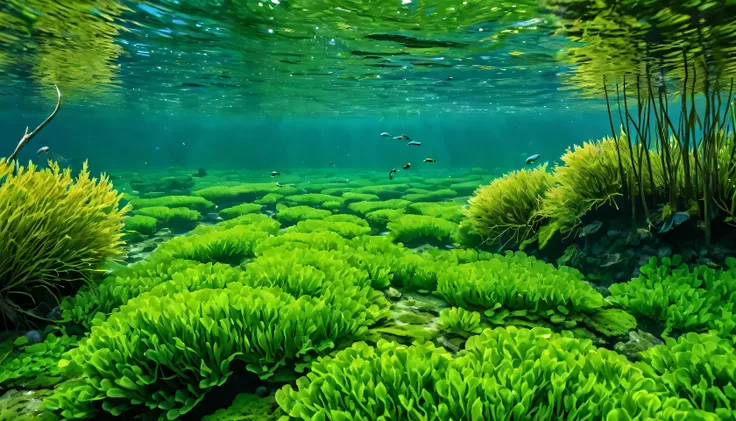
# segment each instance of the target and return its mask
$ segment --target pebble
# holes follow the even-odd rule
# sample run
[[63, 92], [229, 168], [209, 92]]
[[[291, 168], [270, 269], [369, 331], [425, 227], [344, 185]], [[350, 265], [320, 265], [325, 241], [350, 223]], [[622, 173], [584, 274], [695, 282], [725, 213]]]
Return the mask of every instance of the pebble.
[[396, 300], [400, 299], [402, 295], [401, 292], [396, 289], [392, 287], [389, 287], [384, 293], [386, 297], [387, 298], [391, 300]]
[[255, 393], [258, 396], [262, 398], [267, 396], [268, 394], [268, 390], [267, 388], [263, 386], [260, 386], [256, 388]]
[[34, 344], [42, 342], [42, 338], [41, 333], [37, 330], [29, 330], [29, 331], [24, 334], [24, 335], [28, 341], [28, 344]]

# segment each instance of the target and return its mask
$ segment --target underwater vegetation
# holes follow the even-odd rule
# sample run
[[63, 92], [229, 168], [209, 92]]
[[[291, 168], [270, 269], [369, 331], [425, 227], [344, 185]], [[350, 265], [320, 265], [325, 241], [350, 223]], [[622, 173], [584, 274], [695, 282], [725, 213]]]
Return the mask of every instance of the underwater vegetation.
[[[34, 345], [24, 336], [4, 342], [0, 388], [39, 391], [40, 408], [15, 411], [49, 419], [152, 418], [169, 419], [387, 419], [523, 419], [532, 411], [538, 419], [733, 419], [734, 352], [733, 267], [686, 266], [678, 257], [648, 262], [634, 280], [612, 286], [608, 297], [575, 268], [547, 263], [538, 256], [519, 251], [496, 253], [466, 247], [456, 239], [477, 234], [463, 217], [464, 206], [453, 202], [397, 199], [410, 194], [423, 195], [410, 181], [383, 198], [347, 194], [370, 187], [361, 182], [304, 193], [274, 194], [260, 188], [228, 200], [235, 213], [214, 221], [200, 215], [184, 235], [162, 234], [163, 209], [198, 213], [214, 209], [200, 199], [131, 197], [129, 206], [117, 214], [116, 236], [128, 231], [161, 237], [161, 242], [134, 264], [112, 266], [91, 276], [87, 284], [62, 299], [55, 322]], [[642, 347], [633, 360], [610, 349], [653, 323], [659, 323], [663, 345]], [[457, 183], [458, 177], [438, 178], [424, 185], [442, 186]], [[547, 180], [553, 176], [542, 167], [525, 172]], [[268, 205], [253, 203], [271, 194]], [[340, 204], [332, 210], [323, 209], [331, 201]], [[130, 238], [131, 246], [146, 239]], [[706, 351], [718, 358], [703, 358]], [[130, 208], [135, 215], [122, 217]]]
[[30, 318], [42, 318], [55, 306], [65, 284], [84, 281], [94, 276], [99, 264], [122, 255], [122, 229], [124, 215], [129, 208], [118, 208], [120, 198], [107, 177], [91, 178], [86, 162], [75, 178], [69, 169], [61, 170], [57, 163], [51, 163], [48, 168], [40, 169], [32, 164], [24, 167], [2, 159], [0, 165], [0, 242], [3, 246], [0, 255], [0, 316], [6, 326], [21, 323]]

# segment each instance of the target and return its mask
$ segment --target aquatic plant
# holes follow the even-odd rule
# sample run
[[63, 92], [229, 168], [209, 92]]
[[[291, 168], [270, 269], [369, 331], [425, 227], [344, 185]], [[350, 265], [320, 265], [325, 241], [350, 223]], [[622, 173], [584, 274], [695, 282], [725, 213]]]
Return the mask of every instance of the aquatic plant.
[[[644, 151], [632, 146], [622, 137], [618, 142], [612, 139], [605, 139], [595, 142], [587, 142], [569, 149], [561, 158], [563, 165], [556, 166], [554, 170], [554, 186], [547, 189], [537, 216], [547, 220], [546, 225], [540, 231], [540, 247], [544, 247], [549, 239], [558, 232], [564, 235], [571, 235], [575, 229], [582, 225], [582, 217], [591, 211], [606, 205], [618, 209], [625, 204], [629, 204], [623, 209], [631, 212], [630, 206], [637, 203], [640, 191], [648, 197], [655, 196], [664, 198], [664, 187], [663, 174], [660, 157], [654, 151]], [[643, 168], [644, 174], [634, 175], [630, 154], [645, 154], [653, 165]], [[634, 190], [625, 190], [625, 186], [631, 181]], [[627, 192], [635, 192], [637, 196], [627, 196]], [[641, 187], [637, 181], [628, 179], [641, 179]], [[634, 225], [638, 221], [634, 217]]]
[[133, 298], [150, 291], [172, 280], [174, 285], [167, 286], [166, 290], [191, 291], [206, 288], [221, 288], [230, 282], [243, 282], [246, 274], [240, 269], [219, 263], [199, 263], [195, 261], [179, 259], [170, 259], [166, 256], [153, 257], [121, 270], [115, 270], [99, 283], [81, 289], [75, 296], [63, 300], [60, 306], [62, 322], [71, 322], [88, 328], [105, 320], [110, 313]]
[[417, 203], [413, 203], [407, 207], [408, 213], [413, 213], [435, 217], [448, 220], [455, 222], [459, 222], [464, 217], [463, 206], [452, 202], [421, 202]]
[[585, 321], [594, 331], [603, 335], [611, 337], [624, 336], [637, 327], [637, 321], [635, 317], [622, 310], [614, 308], [605, 308], [588, 317]]
[[466, 219], [461, 220], [453, 237], [453, 243], [461, 247], [472, 248], [480, 248], [485, 244], [486, 244], [483, 238], [475, 229], [470, 219], [466, 218]]
[[346, 204], [355, 202], [368, 201], [378, 201], [380, 200], [379, 196], [373, 194], [350, 192], [346, 192], [342, 194], [342, 198]]
[[134, 198], [129, 201], [130, 205], [137, 211], [138, 209], [150, 207], [161, 207], [176, 208], [183, 207], [202, 212], [212, 209], [215, 205], [211, 202], [199, 196], [161, 196], [163, 197], [151, 198]]
[[362, 215], [366, 215], [371, 212], [378, 210], [389, 209], [405, 209], [411, 202], [401, 199], [392, 199], [390, 200], [382, 201], [378, 202], [374, 201], [369, 201], [355, 202], [348, 205], [348, 211]]
[[441, 245], [445, 245], [449, 243], [457, 228], [456, 224], [446, 220], [430, 216], [418, 215], [405, 215], [387, 223], [387, 228], [390, 232], [390, 236], [392, 240], [408, 243], [424, 242]]
[[[485, 330], [467, 341], [465, 354], [453, 359], [446, 350], [436, 348], [430, 343], [418, 343], [408, 346], [380, 340], [375, 349], [363, 343], [357, 343], [331, 357], [322, 357], [312, 364], [311, 372], [297, 381], [295, 390], [290, 384], [277, 391], [276, 400], [289, 418], [303, 420], [327, 413], [336, 419], [369, 420], [446, 419], [521, 419], [533, 412], [539, 420], [576, 419], [581, 416], [595, 420], [662, 418], [717, 420], [716, 415], [695, 409], [688, 401], [670, 395], [664, 386], [645, 377], [642, 371], [623, 357], [605, 349], [596, 349], [589, 340], [576, 339], [569, 333], [556, 334], [547, 329], [519, 329], [510, 327]], [[576, 402], [573, 407], [566, 402]]]
[[158, 206], [154, 207], [148, 207], [136, 210], [134, 214], [145, 216], [152, 217], [164, 224], [168, 226], [191, 225], [191, 223], [195, 222], [202, 216], [199, 212], [185, 207], [171, 208], [163, 206]]
[[145, 235], [152, 235], [158, 230], [157, 225], [157, 219], [152, 217], [140, 215], [133, 215], [135, 216], [127, 217], [124, 221], [124, 227], [125, 231], [131, 231], [139, 233]]
[[468, 220], [474, 231], [478, 233], [485, 241], [491, 243], [500, 242], [505, 244], [511, 241], [521, 244], [526, 241], [530, 241], [536, 238], [539, 222], [533, 217], [541, 205], [541, 197], [552, 187], [553, 177], [547, 171], [545, 166], [540, 166], [532, 170], [521, 170], [512, 172], [500, 178], [495, 179], [490, 185], [481, 187], [469, 201], [469, 207], [467, 211]]
[[235, 218], [220, 222], [214, 225], [199, 225], [190, 232], [193, 234], [198, 234], [216, 231], [220, 231], [239, 226], [247, 226], [253, 230], [265, 232], [272, 235], [276, 235], [280, 230], [280, 224], [278, 221], [263, 214], [253, 213], [235, 217]]
[[302, 248], [312, 248], [318, 250], [341, 250], [348, 244], [348, 240], [342, 237], [338, 233], [327, 231], [309, 233], [293, 232], [284, 232], [277, 236], [263, 239], [256, 249], [256, 255], [261, 255], [272, 249], [279, 248], [289, 249]]
[[49, 333], [42, 342], [30, 344], [26, 336], [20, 336], [12, 344], [3, 342], [2, 347], [8, 349], [0, 349], [0, 390], [6, 390], [17, 387], [25, 389], [50, 388], [64, 379], [58, 364], [63, 354], [77, 344], [77, 339], [63, 334], [59, 335]]
[[32, 391], [11, 389], [3, 394], [0, 400], [0, 421], [57, 421], [59, 417], [51, 412], [45, 410], [39, 403], [52, 392], [50, 390], [44, 389]]
[[370, 194], [379, 196], [380, 199], [384, 200], [395, 199], [401, 196], [403, 191], [411, 187], [409, 184], [391, 184], [387, 185], [369, 185], [355, 189], [354, 192], [361, 194]]
[[[675, 68], [682, 70], [680, 91], [673, 94], [679, 99], [679, 107], [669, 107], [673, 95], [668, 94], [668, 86], [657, 82], [664, 74], [664, 68], [653, 68], [647, 63], [643, 77], [637, 75], [634, 84], [629, 80], [629, 88], [634, 87], [635, 107], [639, 110], [632, 113], [627, 97], [634, 101], [627, 89], [627, 79], [623, 77], [621, 95], [619, 95], [619, 82], [616, 83], [616, 99], [622, 135], [617, 137], [608, 91], [610, 87], [604, 75], [603, 86], [612, 134], [618, 150], [624, 147], [629, 150], [630, 163], [626, 163], [623, 151], [619, 153], [620, 177], [631, 200], [632, 223], [636, 220], [636, 204], [640, 204], [649, 223], [650, 219], [648, 200], [654, 204], [661, 199], [673, 214], [683, 210], [700, 215], [705, 246], [711, 246], [711, 227], [717, 205], [728, 212], [728, 203], [733, 202], [734, 160], [736, 148], [733, 138], [736, 127], [736, 118], [727, 119], [734, 92], [734, 78], [712, 64], [712, 49], [679, 50], [670, 57], [681, 61]], [[663, 200], [656, 195], [657, 191], [646, 191], [647, 175], [651, 184], [663, 189]], [[705, 107], [696, 106], [695, 95], [702, 95]], [[679, 119], [675, 124], [672, 110], [677, 110]], [[632, 171], [626, 178], [625, 169], [630, 166]], [[699, 11], [698, 23], [704, 18]], [[655, 180], [655, 175], [661, 175], [661, 180]], [[728, 184], [718, 184], [727, 180]]]
[[673, 332], [697, 332], [713, 329], [724, 338], [730, 339], [736, 343], [736, 271], [736, 259], [731, 258], [727, 259], [727, 270], [715, 269], [703, 265], [691, 269], [683, 263], [680, 256], [676, 255], [671, 258], [664, 258], [659, 261], [654, 257], [640, 269], [640, 276], [626, 283], [615, 284], [610, 287], [611, 294], [610, 301], [626, 309], [634, 315], [643, 316], [665, 324], [665, 330], [662, 335], [666, 337]]
[[263, 197], [269, 193], [276, 193], [284, 195], [296, 193], [297, 189], [289, 187], [279, 187], [272, 183], [252, 183], [233, 186], [214, 186], [194, 191], [195, 195], [200, 196], [210, 201], [218, 204], [252, 202]]
[[307, 220], [298, 222], [295, 226], [293, 226], [288, 230], [293, 231], [309, 233], [317, 231], [330, 231], [335, 232], [345, 238], [352, 238], [368, 234], [371, 229], [367, 227], [348, 222], [329, 221], [319, 220]]
[[273, 396], [262, 398], [252, 394], [242, 393], [237, 396], [229, 407], [217, 410], [215, 413], [202, 417], [201, 421], [277, 421], [285, 414], [278, 408]]
[[321, 220], [328, 222], [347, 222], [365, 227], [368, 227], [369, 225], [368, 221], [357, 216], [349, 214], [335, 214], [327, 217]]
[[372, 280], [370, 274], [358, 266], [349, 253], [333, 251], [323, 251], [308, 249], [298, 249], [288, 250], [272, 249], [246, 265], [247, 279], [246, 284], [256, 287], [277, 287], [297, 298], [306, 295], [319, 297], [327, 295], [331, 289], [357, 287], [363, 288], [372, 286]]
[[292, 225], [300, 221], [312, 219], [322, 219], [333, 214], [331, 211], [323, 209], [317, 209], [307, 206], [297, 206], [293, 207], [279, 206], [277, 209], [276, 219], [280, 222], [287, 225]]
[[161, 244], [152, 255], [158, 256], [163, 255], [169, 256], [174, 259], [182, 259], [193, 260], [204, 263], [217, 262], [237, 265], [245, 258], [254, 257], [254, 251], [259, 242], [269, 236], [267, 232], [258, 231], [246, 225], [238, 225], [231, 228], [177, 237], [171, 239]]
[[[99, 325], [70, 352], [68, 359], [60, 361], [60, 366], [81, 377], [60, 386], [46, 404], [66, 418], [86, 418], [95, 415], [101, 399], [102, 409], [116, 415], [133, 410], [137, 404], [164, 411], [166, 417], [173, 420], [185, 414], [198, 404], [210, 390], [225, 383], [237, 364], [264, 380], [283, 372], [299, 372], [314, 357], [328, 352], [340, 342], [364, 336], [369, 327], [388, 314], [388, 304], [376, 305], [377, 293], [369, 288], [336, 288], [321, 298], [304, 296], [297, 299], [277, 288], [263, 289], [233, 283], [222, 289], [205, 289], [159, 296], [150, 293], [131, 300]], [[162, 369], [177, 375], [168, 377], [157, 375]]]
[[343, 204], [343, 202], [339, 201], [328, 201], [322, 203], [321, 208], [333, 211], [337, 211], [342, 208]]
[[288, 204], [293, 205], [316, 206], [320, 206], [326, 202], [338, 202], [342, 203], [341, 197], [324, 194], [315, 193], [306, 194], [296, 195], [289, 196], [284, 199]]
[[453, 308], [443, 309], [440, 313], [440, 329], [453, 333], [457, 333], [465, 335], [470, 334], [476, 334], [482, 332], [481, 314], [474, 311], [469, 311], [462, 308], [452, 307]]
[[262, 209], [262, 205], [251, 203], [243, 203], [238, 205], [220, 210], [219, 216], [226, 220], [232, 219], [239, 216], [255, 213], [260, 213]]
[[186, 194], [195, 184], [191, 176], [168, 176], [154, 179], [135, 179], [130, 181], [130, 185], [132, 190], [137, 192], [142, 195], [177, 195]]
[[281, 201], [285, 196], [280, 194], [274, 193], [268, 193], [259, 199], [255, 200], [254, 203], [266, 206], [271, 206]]
[[477, 190], [484, 184], [489, 184], [487, 183], [483, 183], [479, 180], [475, 180], [473, 181], [469, 181], [457, 183], [450, 184], [449, 188], [457, 192], [458, 195], [465, 196], [473, 194]]
[[98, 265], [121, 254], [123, 218], [129, 207], [118, 208], [119, 197], [105, 175], [98, 180], [90, 177], [86, 161], [76, 178], [72, 178], [70, 168], [62, 171], [56, 163], [50, 163], [48, 168], [40, 170], [34, 165], [17, 167], [4, 160], [0, 160], [0, 231], [0, 242], [3, 246], [0, 255], [0, 313], [4, 322], [20, 323], [28, 317], [39, 317], [36, 306], [58, 296], [65, 283], [87, 279], [97, 272]]
[[646, 375], [662, 385], [674, 395], [687, 400], [696, 408], [715, 413], [723, 420], [736, 420], [736, 352], [732, 343], [712, 334], [697, 334], [692, 332], [681, 336], [677, 340], [667, 337], [665, 345], [658, 345], [641, 353], [640, 358], [645, 364], [639, 365]]
[[457, 196], [457, 192], [453, 190], [449, 189], [440, 189], [424, 193], [406, 194], [401, 197], [401, 199], [406, 200], [413, 202], [428, 202], [437, 201]]
[[406, 213], [404, 209], [379, 209], [366, 213], [365, 216], [366, 220], [373, 226], [380, 229], [384, 229], [390, 221], [397, 219]]
[[582, 274], [575, 269], [564, 267], [558, 268], [521, 252], [508, 252], [504, 255], [495, 255], [490, 259], [448, 267], [438, 274], [437, 293], [453, 306], [482, 310], [487, 319], [493, 323], [505, 323], [507, 318], [517, 318], [534, 322], [547, 322], [558, 324], [567, 322], [573, 326], [587, 313], [593, 314], [603, 307], [603, 297], [584, 280]]

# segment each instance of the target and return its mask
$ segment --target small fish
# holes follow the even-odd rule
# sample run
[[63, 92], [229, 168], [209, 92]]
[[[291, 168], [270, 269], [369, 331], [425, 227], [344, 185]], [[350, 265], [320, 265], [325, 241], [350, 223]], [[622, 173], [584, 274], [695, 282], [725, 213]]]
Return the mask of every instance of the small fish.
[[407, 145], [408, 146], [421, 146], [421, 142], [411, 140], [413, 141], [408, 142]]
[[160, 147], [156, 146], [158, 147], [155, 147], [155, 150], [158, 150], [156, 151], [160, 150]]
[[334, 167], [335, 165], [333, 161], [330, 161], [329, 164], [329, 166]]
[[144, 161], [144, 165], [146, 165], [147, 167], [148, 163], [147, 161], [146, 161]]
[[197, 173], [192, 174], [192, 177], [197, 177], [199, 178], [207, 176], [207, 173], [205, 169], [203, 168], [199, 168]]
[[278, 182], [276, 182], [276, 186], [279, 187], [285, 187], [283, 185]]
[[182, 146], [186, 146], [185, 142], [182, 142]]
[[45, 154], [49, 151], [50, 148], [48, 146], [44, 146], [40, 148], [36, 151], [37, 156], [41, 156]]
[[427, 163], [435, 163], [437, 159], [431, 158], [427, 157], [429, 158], [425, 158], [424, 162]]
[[411, 141], [411, 138], [404, 134], [401, 135], [393, 138], [395, 140], [407, 140]]
[[393, 180], [393, 175], [397, 173], [397, 171], [394, 167], [391, 171], [390, 169], [389, 175], [389, 179], [392, 180]]
[[392, 135], [390, 133], [386, 132], [382, 132], [380, 135], [380, 136], [385, 137], [391, 137]]
[[409, 169], [411, 167], [411, 163], [408, 163], [404, 165], [403, 168], [405, 170]]
[[591, 235], [596, 233], [600, 229], [602, 225], [601, 221], [596, 220], [582, 228], [581, 233], [580, 231], [579, 237], [583, 237]]
[[280, 175], [280, 172], [276, 171], [272, 171], [271, 176], [273, 178]]
[[534, 154], [530, 156], [525, 161], [527, 165], [531, 164], [539, 159], [541, 155], [539, 154]]

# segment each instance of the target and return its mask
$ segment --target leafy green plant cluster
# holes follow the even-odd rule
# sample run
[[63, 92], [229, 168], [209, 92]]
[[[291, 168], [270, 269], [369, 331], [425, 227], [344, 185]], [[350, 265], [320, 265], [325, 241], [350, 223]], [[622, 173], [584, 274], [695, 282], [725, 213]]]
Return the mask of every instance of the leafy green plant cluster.
[[277, 206], [277, 213], [275, 217], [278, 221], [286, 225], [293, 225], [300, 221], [303, 221], [311, 219], [322, 219], [332, 215], [331, 211], [323, 209], [316, 209], [309, 206], [297, 206], [291, 207], [281, 206]]
[[525, 320], [535, 322], [562, 324], [572, 328], [587, 313], [595, 313], [603, 307], [603, 297], [584, 280], [582, 274], [575, 269], [564, 267], [556, 268], [552, 265], [520, 252], [514, 253], [508, 252], [504, 255], [495, 255], [490, 259], [449, 267], [438, 275], [437, 293], [454, 306], [483, 311], [487, 321], [494, 323], [507, 323], [509, 319]]
[[194, 194], [217, 204], [252, 202], [263, 197], [269, 193], [277, 193], [283, 195], [295, 194], [298, 191], [292, 187], [279, 187], [273, 183], [251, 183], [234, 186], [214, 186], [194, 191]]
[[149, 207], [159, 207], [178, 208], [183, 207], [202, 212], [212, 209], [215, 205], [211, 202], [199, 196], [189, 196], [181, 195], [179, 196], [164, 196], [156, 198], [135, 198], [130, 200], [130, 205], [136, 210]]
[[408, 190], [411, 186], [408, 184], [390, 184], [386, 185], [370, 185], [358, 188], [354, 190], [355, 193], [364, 194], [370, 194], [379, 196], [380, 199], [384, 200], [395, 199], [401, 196], [403, 191]]
[[359, 202], [364, 201], [378, 201], [380, 200], [379, 196], [373, 194], [363, 193], [350, 192], [346, 192], [342, 194], [342, 198], [345, 203]]
[[674, 395], [689, 401], [694, 407], [715, 413], [723, 420], [736, 420], [736, 352], [732, 343], [712, 334], [698, 334], [690, 332], [676, 339], [666, 338], [666, 344], [656, 346], [640, 354], [641, 360], [647, 364], [641, 366], [646, 375], [662, 385]]
[[185, 207], [171, 208], [163, 206], [157, 206], [155, 207], [148, 207], [139, 209], [135, 211], [136, 215], [146, 216], [155, 218], [158, 221], [166, 225], [173, 226], [190, 224], [197, 221], [201, 216], [200, 212]]
[[407, 194], [401, 197], [401, 199], [406, 200], [413, 202], [428, 202], [439, 201], [444, 199], [451, 198], [457, 196], [457, 192], [453, 190], [449, 189], [438, 189], [440, 190], [435, 190], [424, 193], [413, 193]]
[[284, 415], [275, 402], [274, 397], [261, 398], [252, 394], [242, 393], [237, 395], [230, 407], [221, 409], [210, 415], [202, 417], [201, 421], [277, 421]]
[[409, 213], [419, 214], [444, 219], [458, 223], [464, 217], [463, 206], [459, 204], [451, 202], [419, 202], [417, 203], [412, 203], [407, 209]]
[[259, 242], [268, 237], [268, 233], [256, 230], [246, 225], [238, 225], [224, 230], [216, 230], [172, 238], [161, 244], [153, 254], [158, 255], [167, 255], [174, 259], [194, 260], [203, 263], [216, 262], [238, 265], [243, 259], [254, 256], [254, 251]]
[[453, 307], [447, 309], [443, 309], [440, 313], [440, 329], [453, 333], [464, 335], [473, 334], [479, 334], [482, 330], [482, 318], [480, 313], [474, 311], [470, 311], [463, 308]]
[[379, 209], [366, 213], [365, 216], [366, 220], [373, 226], [377, 228], [382, 229], [386, 228], [387, 224], [393, 220], [397, 219], [405, 214], [405, 209]]
[[391, 200], [379, 201], [367, 201], [355, 202], [348, 205], [348, 211], [361, 215], [366, 215], [371, 212], [378, 210], [389, 209], [405, 209], [411, 202], [407, 200], [399, 199], [389, 199]]
[[133, 215], [135, 216], [127, 217], [124, 221], [124, 228], [126, 232], [136, 232], [145, 235], [150, 235], [154, 234], [158, 230], [157, 225], [157, 219], [149, 216], [137, 215]]
[[491, 243], [498, 242], [505, 244], [511, 241], [519, 244], [535, 239], [540, 225], [535, 219], [535, 214], [541, 206], [541, 197], [553, 185], [553, 178], [544, 165], [531, 170], [524, 169], [512, 172], [500, 178], [495, 179], [491, 184], [480, 188], [470, 200], [467, 214], [470, 225], [484, 240]]
[[309, 194], [294, 195], [286, 197], [285, 200], [289, 205], [297, 205], [310, 206], [314, 207], [316, 206], [320, 206], [327, 202], [337, 202], [342, 204], [343, 199], [339, 197], [326, 194], [316, 193], [307, 193]]
[[[212, 389], [223, 384], [232, 374], [235, 365], [239, 365], [265, 380], [282, 372], [291, 373], [303, 371], [313, 357], [327, 353], [342, 341], [360, 338], [367, 334], [369, 327], [388, 315], [388, 304], [380, 293], [368, 287], [361, 287], [334, 280], [319, 297], [303, 296], [296, 298], [278, 288], [255, 288], [237, 283], [228, 284], [225, 288], [158, 294], [153, 291], [131, 300], [98, 326], [69, 353], [69, 359], [60, 361], [60, 366], [78, 375], [79, 379], [62, 385], [48, 401], [49, 407], [67, 418], [87, 418], [94, 415], [98, 409], [97, 401], [103, 399], [101, 408], [117, 416], [141, 405], [164, 411], [167, 419], [174, 419], [190, 411]], [[171, 373], [167, 376], [159, 376], [161, 372]]]
[[259, 204], [251, 203], [243, 203], [238, 205], [231, 207], [223, 209], [219, 212], [219, 216], [226, 220], [235, 218], [239, 216], [256, 213], [260, 213], [263, 206]]
[[482, 334], [469, 338], [463, 356], [452, 358], [445, 350], [436, 348], [430, 343], [416, 343], [408, 347], [394, 342], [380, 341], [375, 348], [359, 342], [331, 357], [322, 357], [313, 364], [311, 372], [297, 381], [295, 389], [289, 384], [277, 392], [276, 400], [290, 419], [308, 420], [328, 413], [331, 418], [360, 421], [440, 419], [470, 420], [525, 419], [533, 413], [536, 420], [606, 420], [667, 419], [718, 420], [715, 414], [696, 409], [689, 401], [672, 395], [664, 385], [646, 377], [642, 371], [623, 357], [609, 350], [595, 348], [589, 340], [576, 339], [569, 333], [556, 334], [544, 328], [524, 329], [510, 327], [484, 330]]
[[99, 180], [91, 178], [86, 161], [76, 178], [72, 178], [71, 169], [61, 170], [57, 164], [51, 163], [48, 168], [40, 170], [33, 164], [18, 167], [1, 159], [0, 164], [0, 277], [0, 318], [7, 324], [20, 324], [39, 316], [38, 311], [45, 312], [51, 309], [38, 307], [45, 297], [58, 299], [59, 291], [67, 283], [91, 278], [98, 270], [98, 266], [107, 260], [116, 259], [122, 252], [122, 231], [124, 216], [129, 210], [128, 206], [119, 207], [120, 197], [104, 175]]
[[63, 334], [58, 336], [52, 333], [47, 335], [43, 342], [30, 344], [25, 336], [18, 337], [12, 344], [4, 343], [4, 349], [0, 349], [0, 390], [7, 390], [13, 388], [33, 389], [42, 388], [49, 388], [63, 380], [63, 375], [57, 364], [64, 353], [77, 344], [77, 339]]
[[699, 266], [691, 270], [682, 260], [680, 256], [676, 255], [671, 258], [664, 258], [658, 262], [657, 258], [653, 258], [640, 269], [640, 276], [626, 283], [616, 284], [610, 287], [611, 295], [610, 300], [635, 315], [646, 317], [665, 324], [664, 337], [673, 332], [700, 332], [713, 329], [724, 338], [736, 343], [736, 276], [736, 259], [728, 258], [726, 262], [727, 269], [716, 269], [705, 266]]
[[369, 227], [369, 223], [364, 219], [354, 215], [348, 214], [335, 214], [327, 217], [321, 220], [328, 222], [346, 222], [354, 224], [365, 227]]
[[432, 216], [418, 215], [405, 215], [387, 223], [387, 227], [390, 232], [390, 236], [393, 240], [408, 243], [414, 243], [421, 242], [442, 245], [450, 243], [453, 236], [457, 229], [457, 225], [452, 222]]
[[259, 199], [255, 200], [254, 203], [266, 206], [272, 206], [282, 200], [286, 196], [276, 193], [268, 193]]
[[352, 238], [368, 234], [371, 229], [367, 227], [348, 222], [340, 222], [320, 220], [307, 220], [298, 222], [298, 223], [287, 230], [292, 231], [308, 233], [319, 231], [333, 231], [345, 238]]
[[80, 290], [75, 296], [63, 300], [60, 305], [62, 322], [71, 322], [88, 328], [105, 320], [110, 313], [130, 300], [163, 284], [173, 280], [173, 283], [165, 288], [192, 291], [204, 288], [221, 288], [230, 282], [243, 282], [246, 274], [240, 269], [219, 263], [200, 263], [189, 260], [173, 260], [164, 255], [163, 258], [152, 258], [119, 270], [115, 270], [99, 283]]
[[263, 214], [245, 214], [247, 215], [238, 216], [232, 219], [220, 222], [214, 225], [199, 225], [192, 230], [190, 234], [202, 234], [212, 232], [225, 230], [239, 226], [244, 226], [256, 231], [261, 231], [271, 235], [275, 235], [279, 233], [281, 224], [278, 221]]

